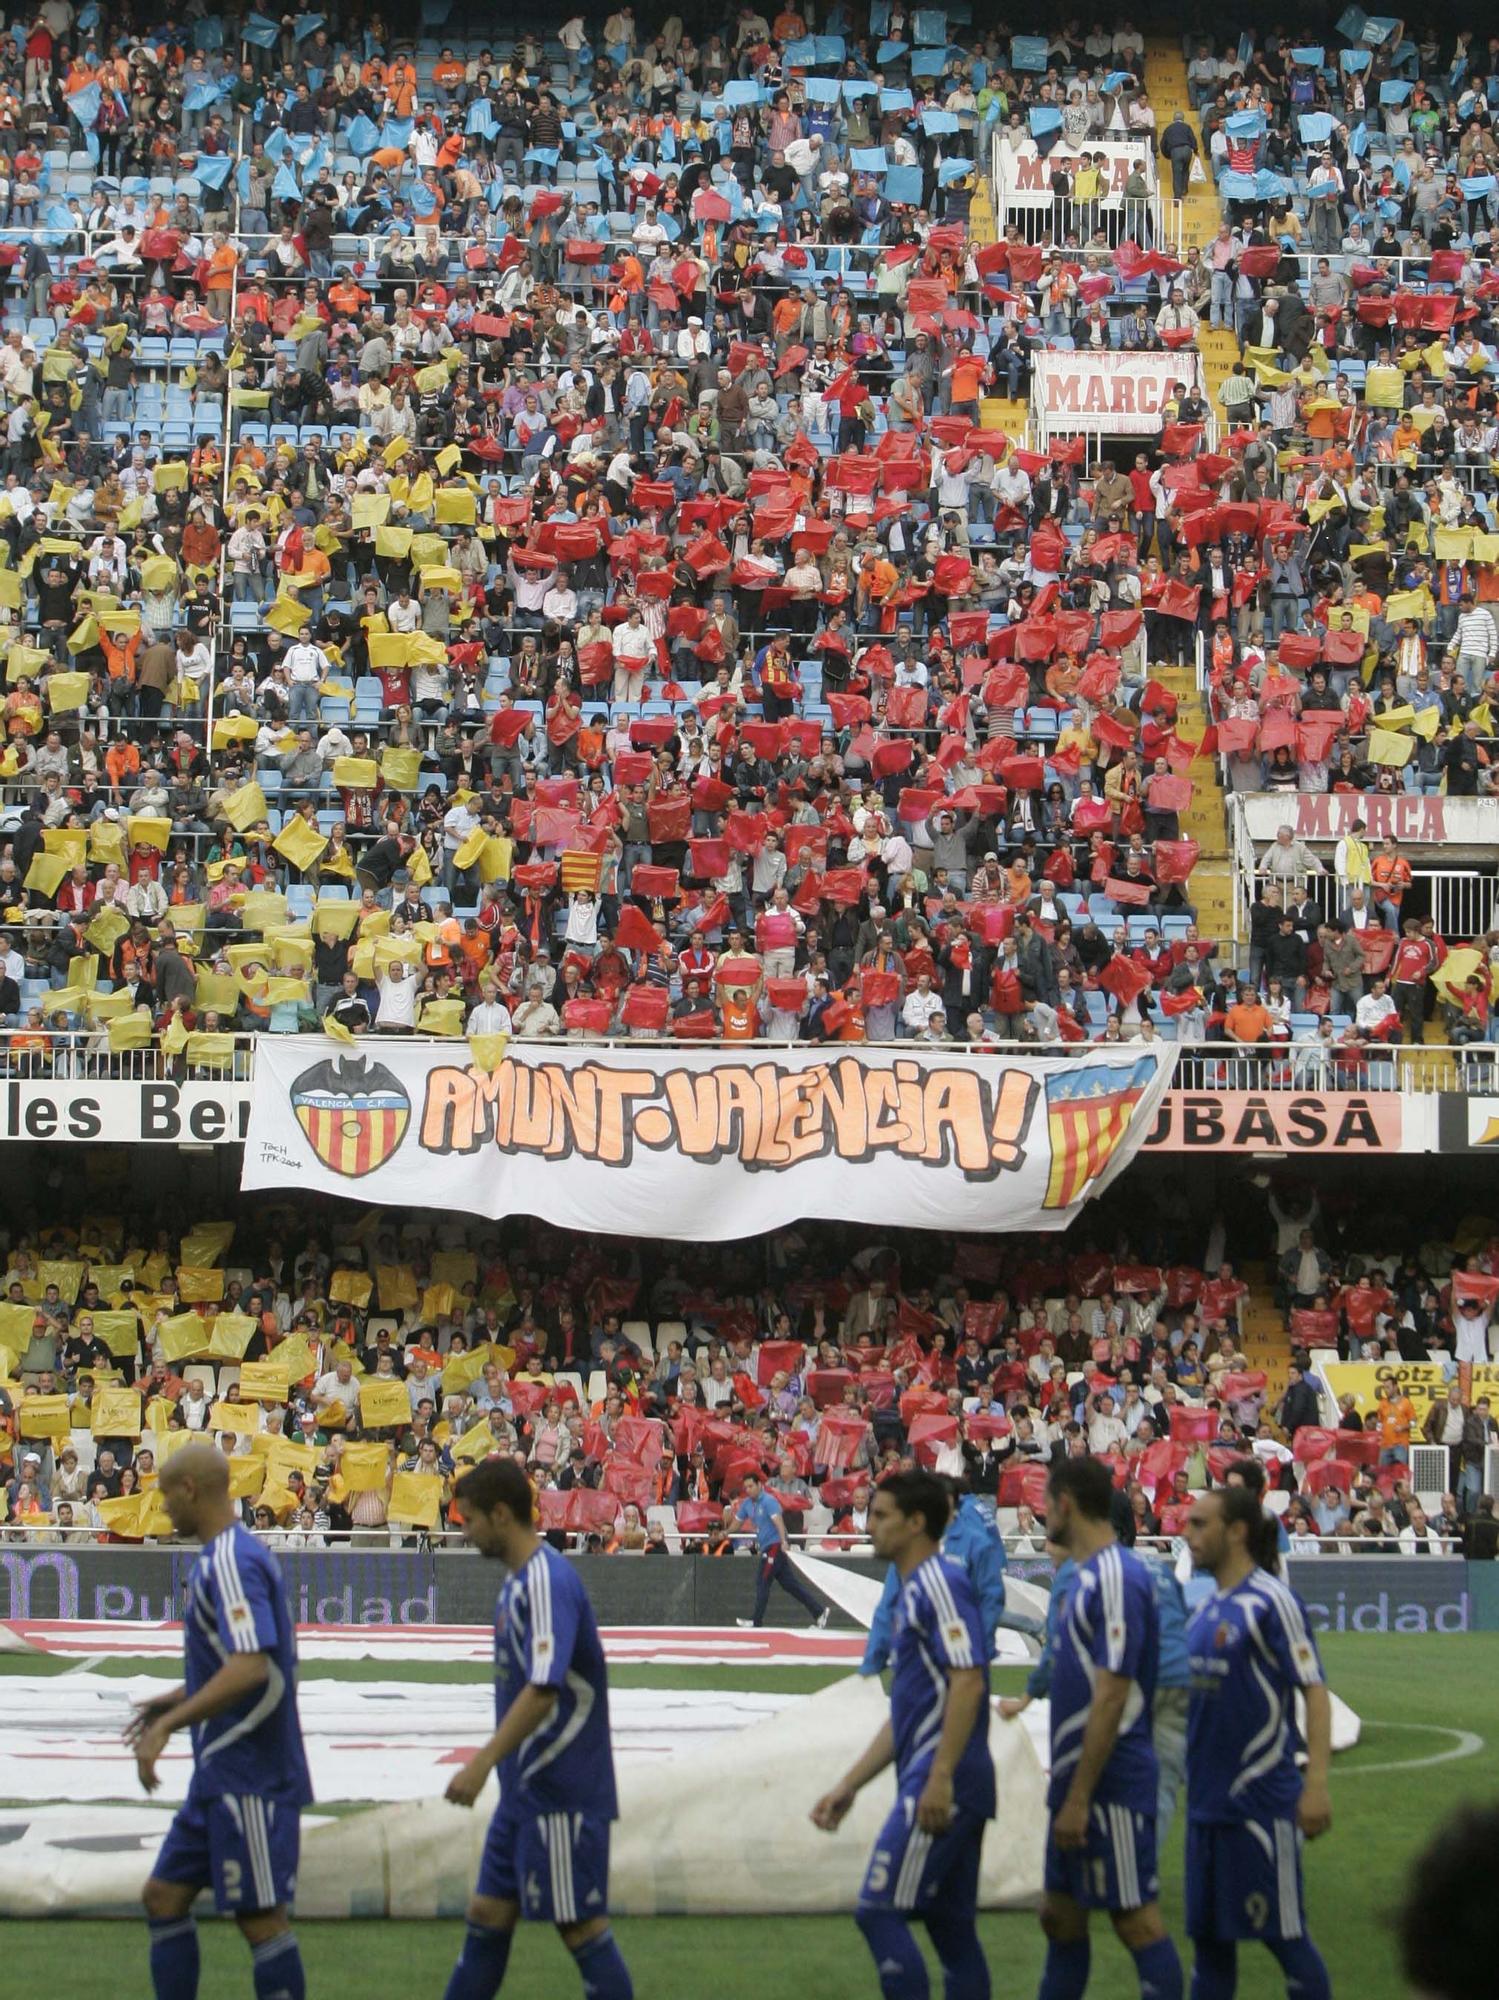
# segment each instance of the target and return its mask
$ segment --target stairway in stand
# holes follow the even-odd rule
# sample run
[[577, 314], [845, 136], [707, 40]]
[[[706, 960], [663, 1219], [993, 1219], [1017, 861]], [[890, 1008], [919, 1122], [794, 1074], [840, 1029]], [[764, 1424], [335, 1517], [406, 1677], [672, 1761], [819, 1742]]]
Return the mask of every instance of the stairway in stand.
[[[1192, 872], [1189, 893], [1196, 909], [1200, 935], [1219, 944], [1219, 965], [1235, 963], [1236, 954], [1232, 944], [1234, 893], [1231, 856], [1227, 836], [1226, 806], [1216, 757], [1197, 755], [1187, 773], [1193, 785], [1192, 803], [1181, 817], [1181, 836], [1197, 841], [1201, 856]], [[1204, 701], [1196, 686], [1194, 670], [1189, 667], [1156, 667], [1149, 675], [1178, 698], [1178, 732], [1189, 740], [1201, 740], [1208, 722]]]
[[[1197, 137], [1205, 174], [1208, 170], [1208, 147], [1203, 143], [1199, 120], [1189, 101], [1185, 60], [1179, 42], [1165, 37], [1147, 38], [1143, 77], [1148, 99], [1155, 112], [1158, 132], [1163, 131], [1179, 111]], [[1205, 246], [1215, 237], [1222, 220], [1221, 203], [1210, 178], [1193, 182], [1180, 206], [1181, 238], [1184, 250]], [[1172, 201], [1170, 166], [1165, 160], [1158, 160], [1158, 172], [1163, 176], [1162, 201], [1170, 234], [1175, 241], [1176, 204]]]
[[1286, 1370], [1289, 1359], [1289, 1343], [1282, 1314], [1273, 1301], [1275, 1273], [1269, 1262], [1250, 1262], [1236, 1266], [1239, 1276], [1250, 1286], [1250, 1295], [1242, 1310], [1241, 1347], [1251, 1368], [1264, 1370], [1267, 1377], [1266, 1409], [1272, 1408], [1287, 1387]]

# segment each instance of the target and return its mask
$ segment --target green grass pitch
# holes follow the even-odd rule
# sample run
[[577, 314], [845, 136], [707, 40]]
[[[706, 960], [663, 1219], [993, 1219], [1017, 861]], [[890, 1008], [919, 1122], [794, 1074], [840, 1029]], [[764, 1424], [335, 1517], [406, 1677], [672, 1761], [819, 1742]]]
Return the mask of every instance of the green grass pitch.
[[[1400, 2000], [1390, 1920], [1405, 1892], [1413, 1858], [1436, 1823], [1463, 1799], [1492, 1799], [1499, 1791], [1499, 1736], [1490, 1693], [1499, 1664], [1499, 1636], [1331, 1636], [1321, 1642], [1331, 1682], [1365, 1720], [1362, 1744], [1333, 1761], [1333, 1833], [1307, 1850], [1311, 1927], [1330, 1965], [1335, 1993], [1365, 2000]], [[617, 1929], [642, 2000], [878, 2000], [873, 1966], [849, 1918], [620, 1920]], [[455, 1923], [348, 1922], [299, 1925], [312, 2000], [438, 2000], [461, 1934]], [[148, 2000], [144, 1926], [67, 1921], [3, 1925], [7, 1990], [49, 1993], [63, 1980], [70, 2000]], [[1005, 1915], [981, 1922], [997, 2000], [1029, 2000], [1039, 1980], [1043, 1944], [1033, 1915]], [[838, 1676], [825, 1670], [626, 1666], [612, 1670], [617, 1685], [813, 1689]], [[567, 2000], [580, 1989], [565, 1952], [550, 1931], [524, 1929], [512, 1958], [503, 2000]], [[203, 1925], [203, 1995], [216, 2000], [251, 1994], [247, 1955], [229, 1924]], [[1091, 2000], [1136, 2000], [1134, 1970], [1105, 1927], [1095, 1931]], [[1242, 2000], [1280, 2000], [1284, 1986], [1269, 1954], [1246, 1946], [1240, 1956]], [[1179, 1826], [1163, 1860], [1164, 1901], [1168, 1920], [1180, 1941], [1182, 1848]], [[402, 1665], [402, 1677], [486, 1682], [484, 1666]], [[348, 1667], [310, 1663], [306, 1675], [389, 1677], [389, 1666], [367, 1662]], [[833, 1773], [808, 1772], [806, 1804]], [[996, 1673], [996, 1687], [1017, 1688], [1019, 1673]], [[119, 1660], [112, 1670], [138, 1674], [144, 1663]], [[796, 1779], [788, 1773], [787, 1810], [795, 1809]], [[35, 1674], [37, 1661], [12, 1668]]]

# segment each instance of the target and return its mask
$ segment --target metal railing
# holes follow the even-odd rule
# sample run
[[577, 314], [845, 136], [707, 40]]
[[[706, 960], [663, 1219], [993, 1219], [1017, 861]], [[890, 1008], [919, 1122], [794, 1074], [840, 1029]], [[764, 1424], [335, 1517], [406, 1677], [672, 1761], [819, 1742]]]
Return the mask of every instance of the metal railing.
[[[1282, 1037], [1248, 1047], [1226, 1040], [1165, 1044], [1178, 1048], [1175, 1090], [1208, 1091], [1244, 1086], [1273, 1091], [1391, 1092], [1420, 1095], [1493, 1091], [1499, 1078], [1499, 1046], [1492, 1042], [1411, 1047], [1375, 1045], [1355, 1054], [1312, 1039]], [[259, 1033], [228, 1029], [234, 1052], [194, 1060], [190, 1051], [174, 1054], [156, 1041], [111, 1053], [104, 1031], [50, 1028], [0, 1030], [0, 1077], [145, 1083], [203, 1080], [237, 1088], [253, 1086]], [[1138, 1037], [1097, 1037], [1075, 1043], [927, 1041], [912, 1040], [816, 1043], [793, 1038], [692, 1037], [691, 1047], [724, 1047], [736, 1053], [823, 1049], [830, 1061], [865, 1049], [909, 1055], [925, 1050], [951, 1050], [980, 1057], [1081, 1059], [1103, 1050], [1145, 1046]], [[553, 1036], [513, 1037], [519, 1047], [540, 1053], [557, 1047], [657, 1052], [682, 1046], [672, 1036], [573, 1031]], [[372, 1029], [359, 1035], [376, 1048], [457, 1046], [462, 1038]]]
[[[1493, 929], [1499, 909], [1499, 879], [1476, 871], [1412, 866], [1412, 883], [1406, 893], [1430, 915], [1440, 936], [1447, 939], [1471, 939]], [[1337, 922], [1347, 902], [1348, 888], [1332, 873], [1284, 878], [1253, 864], [1244, 880], [1248, 885], [1290, 887], [1316, 904], [1325, 921]], [[1369, 902], [1377, 908], [1382, 896], [1378, 886], [1369, 888]]]

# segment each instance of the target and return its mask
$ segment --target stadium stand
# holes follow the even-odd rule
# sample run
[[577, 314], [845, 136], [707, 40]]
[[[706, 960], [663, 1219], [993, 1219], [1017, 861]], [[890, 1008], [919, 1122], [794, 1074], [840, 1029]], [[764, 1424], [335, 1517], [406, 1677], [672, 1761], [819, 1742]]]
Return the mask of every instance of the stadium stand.
[[[1258, 853], [1231, 839], [1226, 803], [1273, 793], [1493, 801], [1496, 576], [1492, 106], [1499, 88], [1470, 36], [1453, 50], [1372, 21], [1330, 47], [1149, 43], [1132, 28], [1009, 38], [897, 10], [755, 13], [695, 42], [679, 23], [512, 21], [505, 35], [384, 36], [333, 13], [116, 36], [108, 10], [51, 0], [8, 47], [0, 605], [7, 635], [0, 1009], [11, 1076], [246, 1076], [254, 1034], [1023, 1043], [1063, 1050], [1126, 1037], [1191, 1043], [1197, 1079], [1367, 1091], [1399, 1085], [1398, 1042], [1442, 1041], [1492, 1074], [1493, 890], [1438, 904], [1399, 847], [1356, 825], [1325, 860], [1289, 828]], [[1074, 1284], [1049, 1306], [902, 1299], [904, 1359], [837, 1388], [866, 1426], [853, 1456], [904, 1450], [913, 1411], [940, 1419], [928, 1456], [1009, 1439], [1036, 1396], [1034, 1443], [1065, 1448], [1077, 1384], [1099, 1367], [1137, 1445], [1158, 1323]], [[596, 1289], [575, 1297], [576, 1325], [504, 1318], [497, 1436], [547, 1471], [565, 1432], [632, 1506], [670, 1505], [694, 1458], [661, 1472], [655, 1414], [620, 1453], [603, 1315], [635, 1308]], [[393, 1374], [463, 1398], [398, 1427], [415, 1477], [482, 1418], [473, 1298], [324, 1290], [327, 1259], [310, 1272], [313, 1333], [364, 1354], [370, 1322], [395, 1311]], [[769, 1327], [721, 1303], [678, 1335], [767, 1450], [847, 1485], [812, 1378], [844, 1372], [847, 1328], [762, 1379]], [[116, 1356], [190, 1409], [236, 1408], [235, 1363], [173, 1367], [158, 1327], [197, 1312], [182, 1245], [158, 1245], [136, 1277], [155, 1302]], [[1050, 368], [1166, 356], [1148, 427], [1068, 426], [1042, 394]], [[327, 1352], [308, 1350], [256, 1437], [293, 1439], [304, 1478], [337, 1450]], [[302, 1291], [267, 1263], [223, 1293], [252, 1363], [297, 1326]], [[672, 1314], [619, 1324], [630, 1399], [681, 1403]], [[953, 1404], [970, 1308], [1003, 1354], [993, 1437]], [[1030, 1381], [1069, 1289], [1108, 1334]], [[35, 1366], [46, 1325], [11, 1349], [30, 1392], [89, 1396], [87, 1367]], [[1195, 1360], [1169, 1286], [1163, 1308], [1180, 1391], [1208, 1389], [1218, 1342]], [[1146, 1437], [1166, 1481], [1138, 1488], [1165, 1524], [1184, 1439]], [[1246, 1388], [1201, 1441], [1255, 1436], [1263, 1414]], [[349, 1491], [348, 1526], [377, 1526], [381, 1480]], [[684, 1498], [717, 1512], [731, 1464]], [[101, 1279], [99, 1310], [137, 1310]], [[114, 1280], [133, 1246], [101, 1247]]]

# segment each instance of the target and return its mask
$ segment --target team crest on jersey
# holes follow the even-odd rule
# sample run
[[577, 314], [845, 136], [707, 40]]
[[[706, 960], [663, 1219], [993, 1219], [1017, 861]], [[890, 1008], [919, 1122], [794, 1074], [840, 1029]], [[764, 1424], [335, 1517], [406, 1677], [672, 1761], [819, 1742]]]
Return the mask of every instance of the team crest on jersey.
[[956, 1619], [943, 1626], [944, 1638], [950, 1648], [961, 1647], [966, 1641], [968, 1636], [966, 1627], [961, 1619]]
[[1224, 1651], [1233, 1645], [1238, 1635], [1236, 1627], [1230, 1621], [1221, 1621], [1214, 1630], [1213, 1643], [1215, 1651]]
[[410, 1122], [412, 1106], [407, 1090], [386, 1066], [365, 1058], [323, 1062], [303, 1072], [292, 1084], [290, 1095], [294, 1113], [317, 1158], [331, 1170], [350, 1179], [365, 1176], [386, 1163], [399, 1148]]

